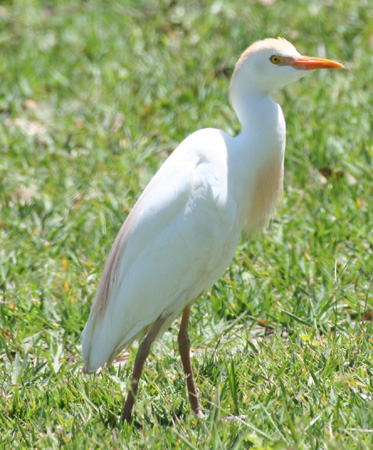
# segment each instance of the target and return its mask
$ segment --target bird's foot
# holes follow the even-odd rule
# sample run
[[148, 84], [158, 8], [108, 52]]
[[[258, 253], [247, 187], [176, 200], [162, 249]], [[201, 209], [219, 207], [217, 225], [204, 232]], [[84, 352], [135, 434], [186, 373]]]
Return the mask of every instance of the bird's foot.
[[207, 416], [203, 413], [202, 409], [197, 409], [192, 411], [194, 416], [198, 419], [202, 419], [206, 417]]

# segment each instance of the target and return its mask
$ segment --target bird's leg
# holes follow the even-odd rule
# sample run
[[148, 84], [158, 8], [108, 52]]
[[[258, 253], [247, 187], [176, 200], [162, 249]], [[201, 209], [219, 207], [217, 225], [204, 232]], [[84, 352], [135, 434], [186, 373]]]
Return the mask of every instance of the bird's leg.
[[144, 364], [148, 356], [150, 351], [151, 345], [155, 339], [168, 316], [164, 317], [159, 317], [139, 347], [136, 357], [133, 372], [131, 384], [131, 388], [129, 392], [121, 418], [121, 423], [125, 422], [130, 423], [131, 421], [131, 416], [132, 410], [135, 400], [138, 388], [138, 384], [140, 379]]
[[204, 417], [198, 398], [197, 390], [195, 385], [193, 373], [190, 356], [190, 341], [188, 333], [188, 327], [190, 312], [190, 305], [184, 309], [181, 322], [180, 330], [178, 335], [178, 339], [179, 349], [184, 370], [186, 378], [189, 398], [193, 414], [199, 419]]

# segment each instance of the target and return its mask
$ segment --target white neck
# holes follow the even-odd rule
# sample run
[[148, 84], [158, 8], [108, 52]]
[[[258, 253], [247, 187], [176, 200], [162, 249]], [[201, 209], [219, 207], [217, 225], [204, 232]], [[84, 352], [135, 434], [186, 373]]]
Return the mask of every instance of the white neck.
[[250, 194], [243, 210], [242, 218], [247, 235], [267, 223], [274, 205], [281, 193], [283, 178], [283, 166], [285, 147], [285, 139], [286, 130], [284, 118], [280, 106], [271, 99], [268, 92], [264, 92], [257, 87], [250, 89], [247, 84], [239, 86], [234, 78], [230, 88], [230, 101], [242, 126], [241, 134], [236, 137], [240, 158], [240, 162], [243, 166], [245, 192]]
[[240, 85], [233, 82], [230, 87], [230, 102], [242, 126], [242, 133], [262, 130], [263, 131], [275, 128], [279, 121], [284, 119], [279, 117], [281, 110], [278, 104], [272, 100], [268, 93], [260, 90], [247, 88], [247, 84], [245, 89], [240, 89]]

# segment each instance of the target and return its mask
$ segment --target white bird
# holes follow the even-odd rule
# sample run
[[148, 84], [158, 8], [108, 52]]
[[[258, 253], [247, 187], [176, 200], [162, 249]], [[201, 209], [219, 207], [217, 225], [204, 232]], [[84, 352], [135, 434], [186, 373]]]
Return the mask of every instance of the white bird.
[[187, 329], [191, 305], [219, 279], [232, 259], [241, 233], [249, 234], [266, 224], [282, 189], [286, 126], [281, 107], [270, 98], [270, 91], [281, 88], [299, 79], [314, 69], [329, 69], [344, 68], [341, 64], [330, 60], [300, 55], [292, 44], [282, 38], [274, 39], [270, 38], [253, 43], [241, 56], [236, 64], [230, 85], [230, 101], [242, 126], [241, 133], [234, 137], [218, 129], [202, 129], [188, 136], [167, 159], [147, 186], [124, 223], [113, 245], [102, 274], [93, 306], [82, 336], [82, 347], [85, 373], [93, 373], [105, 363], [110, 364], [123, 349], [146, 336], [139, 348], [135, 362], [131, 386], [121, 420], [131, 422], [131, 414], [143, 366], [153, 341], [182, 313], [178, 343], [185, 374], [192, 411], [197, 418], [204, 417], [198, 398], [190, 358], [190, 343]]

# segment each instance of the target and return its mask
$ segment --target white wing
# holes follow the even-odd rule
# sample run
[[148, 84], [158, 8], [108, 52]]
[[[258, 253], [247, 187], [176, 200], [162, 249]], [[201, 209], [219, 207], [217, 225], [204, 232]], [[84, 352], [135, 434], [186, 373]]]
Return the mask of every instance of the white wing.
[[225, 269], [233, 256], [241, 230], [235, 230], [236, 205], [232, 195], [228, 196], [227, 141], [232, 138], [219, 130], [205, 129], [194, 133], [181, 143], [156, 174], [144, 191], [122, 227], [114, 243], [103, 272], [90, 316], [83, 333], [83, 343], [84, 371], [88, 373], [94, 372], [107, 361], [111, 363], [120, 350], [145, 334], [160, 315], [169, 316], [164, 328], [189, 304], [214, 283]]

